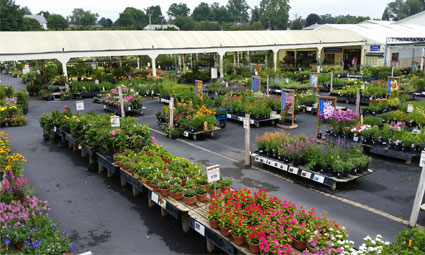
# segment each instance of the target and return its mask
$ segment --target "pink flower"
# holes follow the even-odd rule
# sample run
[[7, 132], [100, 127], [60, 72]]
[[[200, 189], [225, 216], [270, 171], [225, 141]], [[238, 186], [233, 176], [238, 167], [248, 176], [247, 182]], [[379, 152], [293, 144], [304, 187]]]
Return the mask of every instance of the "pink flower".
[[116, 131], [114, 129], [111, 133], [112, 135], [116, 135]]
[[150, 138], [152, 143], [156, 143], [156, 139], [152, 136]]
[[82, 147], [79, 143], [78, 148], [80, 151], [82, 148]]

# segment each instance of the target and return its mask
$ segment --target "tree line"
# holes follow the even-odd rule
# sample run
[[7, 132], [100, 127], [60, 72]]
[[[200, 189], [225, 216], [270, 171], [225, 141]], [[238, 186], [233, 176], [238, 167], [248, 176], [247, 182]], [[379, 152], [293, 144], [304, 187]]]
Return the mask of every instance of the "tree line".
[[[76, 7], [68, 17], [43, 11], [37, 14], [42, 15], [47, 19], [47, 26], [49, 30], [117, 29], [140, 30], [149, 24], [174, 24], [181, 30], [262, 30], [266, 29], [275, 30], [299, 30], [314, 24], [354, 24], [371, 18], [362, 16], [344, 15], [333, 16], [329, 14], [321, 15], [313, 13], [304, 18], [296, 16], [289, 21], [290, 0], [261, 0], [258, 6], [251, 8], [245, 0], [228, 0], [227, 5], [221, 5], [217, 2], [210, 4], [202, 2], [192, 10], [184, 3], [172, 3], [164, 15], [159, 5], [149, 7], [143, 10], [132, 7], [125, 8], [119, 15], [118, 19], [114, 21], [104, 17], [99, 18], [99, 14]], [[40, 24], [35, 20], [23, 17], [32, 13], [27, 7], [20, 7], [12, 0], [0, 0], [0, 31], [21, 31], [42, 30]], [[382, 20], [399, 20], [419, 12], [425, 9], [425, 0], [395, 0], [386, 7], [382, 16]]]

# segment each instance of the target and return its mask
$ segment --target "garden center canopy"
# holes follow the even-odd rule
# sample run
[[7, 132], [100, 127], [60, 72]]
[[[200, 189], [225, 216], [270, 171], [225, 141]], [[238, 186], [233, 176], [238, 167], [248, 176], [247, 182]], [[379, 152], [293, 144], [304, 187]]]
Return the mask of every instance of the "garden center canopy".
[[[115, 31], [52, 31], [30, 32], [0, 32], [0, 61], [44, 59], [57, 59], [63, 63], [74, 57], [128, 56], [135, 55], [148, 55], [154, 60], [160, 54], [173, 54], [217, 52], [221, 59], [226, 52], [235, 51], [249, 51], [272, 50], [275, 54], [275, 64], [276, 62], [276, 53], [281, 49], [321, 48], [326, 47], [362, 45], [366, 43], [362, 37], [350, 31]], [[153, 60], [153, 67], [156, 73], [155, 65]]]

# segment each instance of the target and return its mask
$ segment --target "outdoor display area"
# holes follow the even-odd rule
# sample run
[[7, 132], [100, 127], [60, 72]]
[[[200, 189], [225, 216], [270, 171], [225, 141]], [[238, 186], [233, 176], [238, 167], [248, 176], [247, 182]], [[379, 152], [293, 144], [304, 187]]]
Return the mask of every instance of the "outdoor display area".
[[[421, 228], [403, 231], [395, 242], [386, 243], [378, 236], [375, 241], [367, 238], [364, 245], [356, 244], [356, 251], [347, 230], [315, 209], [301, 207], [290, 200], [278, 199], [272, 192], [267, 193], [263, 190], [235, 187], [235, 181], [223, 171], [219, 178], [220, 183], [209, 183], [206, 169], [208, 165], [195, 163], [197, 159], [185, 159], [176, 156], [160, 145], [152, 135], [152, 128], [142, 124], [148, 116], [120, 118], [113, 114], [72, 113], [71, 108], [75, 101], [66, 101], [67, 106], [59, 111], [51, 111], [39, 116], [44, 138], [63, 147], [68, 147], [86, 157], [101, 172], [106, 171], [109, 177], [118, 176], [123, 186], [130, 186], [134, 195], [142, 195], [148, 198], [150, 207], [159, 204], [163, 216], [168, 214], [181, 221], [184, 232], [192, 229], [207, 239], [207, 249], [212, 251], [214, 246], [227, 253], [295, 254], [297, 247], [306, 254], [328, 253], [343, 254], [367, 254], [368, 249], [382, 249], [384, 255], [396, 250], [423, 250], [423, 239], [425, 234]], [[229, 127], [222, 127], [220, 121], [230, 122], [233, 114], [237, 115], [236, 120], [242, 122], [246, 114], [250, 114], [252, 121], [268, 120], [277, 115], [276, 123], [285, 120], [287, 107], [293, 107], [299, 129], [306, 130], [307, 135], [295, 135], [288, 132], [264, 132], [264, 128], [274, 128], [271, 122], [256, 129], [256, 151], [251, 154], [254, 161], [282, 169], [286, 166], [286, 171], [278, 174], [291, 178], [293, 174], [309, 179], [308, 184], [336, 182], [349, 179], [361, 179], [368, 174], [377, 174], [368, 166], [374, 156], [366, 154], [362, 147], [375, 147], [418, 156], [424, 145], [421, 119], [424, 115], [422, 100], [411, 101], [405, 96], [411, 91], [391, 91], [387, 101], [377, 102], [371, 100], [369, 105], [362, 108], [363, 117], [349, 109], [343, 110], [316, 97], [316, 88], [310, 86], [310, 78], [305, 81], [285, 80], [291, 73], [285, 72], [275, 80], [281, 80], [279, 89], [295, 89], [294, 101], [282, 100], [282, 92], [267, 96], [267, 73], [261, 73], [259, 92], [252, 92], [252, 77], [227, 82], [204, 83], [203, 95], [199, 95], [194, 84], [178, 84], [170, 73], [164, 72], [161, 78], [129, 78], [112, 80], [111, 85], [98, 87], [94, 101], [119, 108], [119, 98], [117, 86], [122, 85], [125, 102], [125, 109], [155, 106], [155, 117], [165, 134], [171, 137], [186, 136], [185, 132], [209, 131], [221, 127], [217, 136], [201, 139], [202, 143], [216, 143]], [[367, 107], [373, 107], [377, 104], [386, 104], [385, 112], [366, 114]], [[303, 108], [315, 106], [318, 116], [303, 114]], [[343, 78], [343, 89], [349, 84], [356, 86], [353, 90], [363, 89], [352, 80]], [[373, 90], [376, 86], [359, 79], [358, 83], [364, 83], [365, 89]], [[160, 104], [165, 100], [174, 100], [172, 107]], [[158, 103], [145, 100], [158, 95]], [[316, 123], [323, 126], [320, 133], [316, 133]], [[410, 76], [400, 79], [409, 84]], [[241, 133], [245, 125], [237, 125]], [[90, 86], [80, 84], [82, 90]], [[384, 80], [379, 87], [386, 88]], [[214, 187], [222, 192], [213, 193]], [[386, 89], [382, 98], [387, 97]], [[319, 89], [321, 73], [318, 77]]]

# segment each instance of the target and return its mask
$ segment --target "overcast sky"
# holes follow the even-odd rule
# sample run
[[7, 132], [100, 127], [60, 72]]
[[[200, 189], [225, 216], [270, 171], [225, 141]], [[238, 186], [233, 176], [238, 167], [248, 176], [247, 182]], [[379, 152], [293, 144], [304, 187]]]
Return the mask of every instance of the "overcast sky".
[[[29, 7], [33, 14], [35, 14], [42, 10], [47, 11], [65, 16], [69, 16], [74, 8], [82, 8], [99, 14], [100, 17], [106, 17], [115, 21], [123, 10], [127, 7], [134, 7], [140, 9], [146, 8], [151, 5], [160, 5], [164, 16], [168, 8], [171, 3], [186, 3], [192, 11], [202, 0], [179, 0], [181, 1], [165, 0], [148, 1], [140, 0], [123, 0], [117, 1], [95, 0], [71, 0], [67, 1], [59, 0], [15, 0], [16, 4]], [[293, 19], [295, 15], [301, 16], [305, 18], [309, 13], [340, 15], [348, 14], [358, 16], [369, 16], [372, 18], [381, 18], [386, 5], [393, 0], [300, 0], [290, 0], [290, 19]], [[260, 0], [247, 0], [249, 7], [259, 6]], [[222, 5], [227, 4], [228, 0], [203, 0], [208, 3], [218, 2]]]

